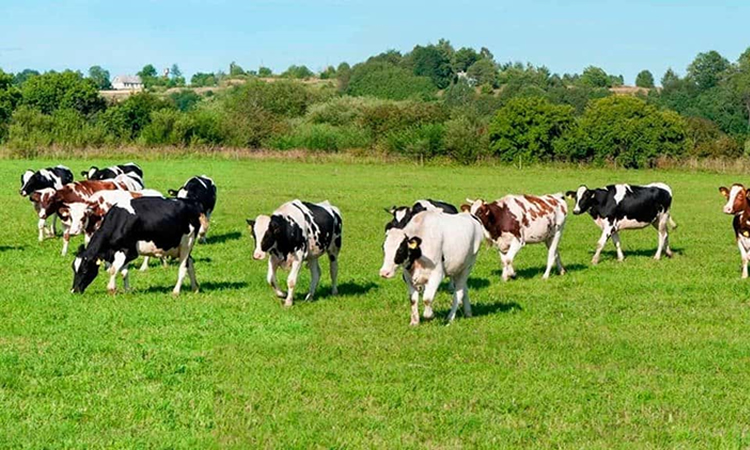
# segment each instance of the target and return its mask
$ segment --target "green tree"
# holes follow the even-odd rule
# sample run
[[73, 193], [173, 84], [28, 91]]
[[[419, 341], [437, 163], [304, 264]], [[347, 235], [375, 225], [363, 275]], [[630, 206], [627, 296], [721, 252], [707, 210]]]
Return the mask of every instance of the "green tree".
[[304, 79], [313, 77], [314, 73], [308, 68], [304, 65], [300, 66], [295, 65], [291, 65], [286, 71], [280, 75], [285, 78]]
[[31, 69], [25, 69], [20, 72], [16, 73], [13, 80], [13, 84], [20, 87], [25, 81], [32, 77], [40, 75], [38, 71]]
[[141, 71], [137, 72], [137, 74], [146, 88], [149, 88], [157, 84], [158, 84], [158, 74], [156, 68], [152, 64], [148, 64], [143, 67]]
[[336, 76], [338, 83], [338, 88], [339, 92], [347, 92], [351, 75], [351, 68], [349, 64], [345, 62], [341, 62], [338, 66], [336, 70]]
[[490, 124], [489, 131], [490, 148], [495, 155], [505, 161], [514, 161], [521, 158], [525, 161], [540, 161], [551, 160], [555, 157], [554, 150], [555, 141], [561, 137], [574, 123], [573, 108], [566, 105], [556, 105], [543, 98], [535, 97], [518, 97], [509, 100], [507, 104], [498, 111]]
[[414, 47], [409, 56], [410, 65], [412, 66], [414, 75], [428, 77], [438, 89], [442, 89], [446, 87], [451, 83], [453, 76], [453, 71], [451, 67], [451, 59], [445, 45], [440, 47], [435, 45], [419, 46]]
[[476, 80], [477, 85], [489, 85], [495, 87], [498, 85], [498, 72], [497, 67], [493, 61], [486, 59], [479, 59], [470, 66], [467, 71], [467, 76]]
[[717, 52], [713, 50], [705, 53], [699, 53], [693, 61], [688, 67], [688, 76], [693, 79], [700, 89], [708, 89], [717, 85], [723, 73], [730, 68], [730, 64], [728, 60], [722, 56]]
[[677, 87], [681, 81], [680, 77], [674, 72], [672, 68], [668, 68], [664, 75], [662, 77], [660, 81], [661, 85], [663, 89], [671, 89]]
[[328, 65], [324, 70], [320, 72], [319, 78], [322, 79], [332, 79], [336, 78], [336, 69], [332, 66]]
[[413, 98], [424, 99], [434, 98], [436, 88], [429, 78], [421, 76], [415, 76], [407, 70], [384, 62], [370, 62], [356, 65], [352, 70], [346, 92], [355, 96], [369, 96], [386, 99], [401, 100]]
[[456, 73], [461, 72], [465, 72], [474, 64], [481, 59], [479, 54], [472, 48], [467, 47], [463, 47], [455, 52], [453, 56], [452, 63], [453, 71]]
[[745, 109], [745, 114], [747, 126], [745, 130], [745, 134], [750, 135], [750, 47], [748, 47], [738, 60], [736, 65], [732, 68], [727, 79], [727, 85], [741, 102]]
[[195, 87], [201, 87], [218, 86], [218, 79], [214, 73], [201, 73], [199, 72], [194, 74], [191, 78], [191, 85]]
[[95, 65], [90, 68], [88, 72], [89, 78], [93, 80], [98, 89], [101, 90], [111, 89], [110, 75], [109, 71], [105, 70], [101, 66]]
[[245, 75], [245, 72], [242, 67], [237, 64], [234, 61], [230, 63], [229, 70], [229, 75], [232, 77], [240, 76]]
[[650, 89], [654, 87], [654, 78], [652, 74], [649, 70], [643, 70], [637, 74], [636, 78], [635, 83], [637, 87], [647, 88]]
[[585, 68], [578, 81], [579, 84], [583, 86], [594, 87], [610, 87], [611, 81], [607, 73], [601, 68], [593, 66], [590, 66]]
[[270, 68], [261, 66], [258, 70], [258, 76], [264, 78], [268, 78], [273, 76], [273, 72]]
[[80, 72], [66, 71], [59, 73], [48, 73], [30, 78], [24, 83], [21, 89], [23, 104], [40, 111], [45, 114], [49, 114], [58, 109], [73, 109], [82, 114], [90, 114], [104, 109], [105, 105], [103, 98], [99, 96], [98, 89], [93, 80], [83, 77]]

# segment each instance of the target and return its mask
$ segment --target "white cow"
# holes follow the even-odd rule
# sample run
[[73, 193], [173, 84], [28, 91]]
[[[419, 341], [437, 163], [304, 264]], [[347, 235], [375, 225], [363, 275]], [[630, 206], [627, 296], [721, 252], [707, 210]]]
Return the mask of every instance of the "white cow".
[[459, 303], [463, 302], [465, 317], [471, 317], [471, 306], [468, 294], [467, 282], [483, 238], [482, 226], [476, 218], [466, 213], [451, 215], [436, 211], [424, 211], [415, 215], [404, 228], [390, 228], [386, 233], [384, 245], [384, 260], [379, 275], [384, 278], [391, 278], [395, 276], [397, 266], [403, 266], [403, 278], [406, 283], [411, 303], [411, 325], [415, 326], [420, 323], [418, 307], [419, 293], [418, 288], [423, 287], [424, 319], [431, 319], [433, 315], [432, 304], [439, 286], [444, 277], [448, 275], [455, 287], [452, 306], [447, 319], [449, 324], [454, 320]]

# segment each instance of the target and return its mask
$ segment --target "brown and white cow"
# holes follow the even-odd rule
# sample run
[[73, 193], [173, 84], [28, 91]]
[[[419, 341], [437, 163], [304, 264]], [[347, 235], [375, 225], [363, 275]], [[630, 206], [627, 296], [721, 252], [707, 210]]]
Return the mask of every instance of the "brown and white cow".
[[748, 262], [750, 259], [750, 205], [748, 201], [748, 190], [741, 184], [733, 184], [729, 189], [723, 186], [719, 188], [720, 193], [728, 200], [723, 208], [723, 213], [733, 215], [733, 225], [736, 241], [741, 255], [742, 263], [742, 279], [748, 278]]
[[95, 180], [87, 180], [70, 183], [55, 191], [51, 190], [39, 191], [32, 194], [31, 199], [39, 204], [38, 214], [40, 219], [45, 219], [57, 214], [66, 227], [63, 237], [63, 246], [61, 254], [66, 255], [71, 235], [76, 235], [83, 232], [82, 226], [74, 231], [70, 228], [73, 217], [83, 218], [93, 195], [103, 190], [131, 190], [132, 184], [119, 179], [101, 181]]
[[502, 279], [506, 281], [516, 275], [512, 260], [525, 244], [545, 243], [548, 248], [547, 266], [542, 278], [547, 279], [555, 263], [561, 275], [565, 273], [558, 250], [559, 244], [564, 227], [567, 214], [567, 206], [562, 194], [540, 196], [522, 195], [509, 195], [490, 203], [480, 199], [476, 200], [466, 199], [470, 203], [462, 205], [461, 210], [470, 212], [480, 220], [484, 229], [485, 237], [498, 248], [503, 266]]

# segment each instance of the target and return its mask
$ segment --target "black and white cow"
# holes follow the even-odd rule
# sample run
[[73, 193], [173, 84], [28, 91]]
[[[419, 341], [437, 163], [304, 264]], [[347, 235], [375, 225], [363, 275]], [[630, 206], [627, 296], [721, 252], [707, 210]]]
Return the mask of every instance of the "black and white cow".
[[[200, 176], [195, 176], [186, 181], [184, 185], [177, 190], [169, 189], [168, 191], [171, 196], [178, 198], [184, 198], [193, 199], [199, 202], [202, 206], [207, 220], [207, 224], [210, 223], [210, 218], [215, 206], [217, 198], [217, 188], [212, 179], [204, 175]], [[205, 243], [207, 230], [202, 228], [199, 233], [200, 241]]]
[[[47, 190], [51, 192], [60, 189], [65, 185], [73, 182], [74, 177], [70, 169], [59, 164], [58, 166], [42, 169], [38, 171], [28, 170], [21, 176], [21, 187], [19, 191], [20, 195], [26, 197], [37, 191]], [[58, 216], [54, 216], [50, 227], [45, 230], [46, 220], [41, 218], [38, 221], [38, 228], [39, 232], [38, 239], [40, 242], [44, 240], [45, 233], [51, 236], [56, 236], [56, 230], [55, 223]], [[32, 199], [32, 203], [38, 216], [40, 209], [40, 205]]]
[[441, 201], [429, 199], [422, 199], [415, 202], [411, 207], [405, 206], [395, 206], [385, 210], [394, 217], [385, 226], [386, 231], [393, 227], [399, 228], [403, 228], [415, 214], [424, 211], [431, 211], [435, 210], [450, 214], [457, 214], [458, 210], [454, 205]]
[[404, 228], [393, 227], [387, 230], [384, 245], [384, 260], [379, 275], [384, 278], [394, 278], [398, 265], [403, 266], [403, 278], [406, 283], [411, 304], [411, 316], [410, 325], [418, 325], [420, 320], [418, 308], [419, 288], [424, 287], [423, 301], [424, 305], [423, 317], [430, 320], [433, 316], [432, 304], [441, 282], [445, 276], [449, 277], [455, 286], [452, 306], [447, 319], [449, 323], [454, 320], [459, 303], [463, 302], [465, 317], [471, 317], [471, 310], [467, 282], [474, 264], [484, 236], [484, 231], [481, 222], [469, 213], [451, 215], [433, 211], [424, 211], [415, 215]]
[[587, 211], [602, 230], [602, 234], [597, 244], [597, 248], [592, 260], [592, 264], [597, 264], [602, 250], [607, 241], [611, 237], [616, 247], [617, 257], [620, 262], [624, 259], [618, 232], [627, 229], [640, 229], [652, 224], [658, 231], [658, 246], [655, 259], [660, 259], [663, 250], [669, 258], [673, 255], [669, 245], [668, 226], [677, 227], [670, 215], [670, 210], [672, 202], [672, 192], [669, 186], [663, 183], [653, 183], [648, 185], [642, 186], [623, 184], [609, 185], [604, 188], [590, 190], [584, 185], [580, 186], [577, 191], [569, 191], [565, 194], [576, 201], [573, 213], [578, 215]]
[[[280, 206], [271, 216], [260, 215], [254, 220], [246, 219], [255, 242], [254, 259], [261, 260], [269, 253], [267, 281], [279, 298], [285, 298], [284, 306], [292, 306], [294, 290], [302, 263], [306, 261], [311, 272], [310, 288], [305, 300], [312, 299], [320, 279], [321, 273], [318, 258], [325, 254], [329, 256], [332, 286], [331, 291], [333, 295], [337, 294], [338, 255], [342, 244], [342, 219], [339, 209], [333, 206], [327, 201], [315, 204], [296, 199]], [[283, 292], [277, 285], [276, 272], [281, 265], [291, 267], [287, 282], [288, 292]]]
[[103, 169], [93, 166], [87, 171], [82, 171], [81, 173], [86, 179], [93, 180], [108, 180], [117, 178], [124, 175], [132, 180], [137, 184], [130, 187], [130, 190], [142, 190], [145, 186], [143, 179], [143, 170], [136, 164], [131, 162], [125, 164], [108, 167]]
[[190, 200], [165, 199], [158, 197], [143, 197], [116, 203], [106, 214], [100, 227], [93, 235], [87, 248], [81, 245], [73, 263], [74, 278], [72, 292], [82, 294], [98, 274], [100, 262], [109, 263], [110, 278], [107, 291], [114, 293], [116, 289], [116, 275], [121, 272], [125, 290], [129, 289], [128, 272], [128, 264], [140, 255], [158, 257], [170, 256], [179, 259], [179, 270], [178, 279], [172, 293], [177, 296], [187, 273], [190, 277], [192, 291], [198, 290], [191, 253], [201, 225], [202, 210], [198, 203]]

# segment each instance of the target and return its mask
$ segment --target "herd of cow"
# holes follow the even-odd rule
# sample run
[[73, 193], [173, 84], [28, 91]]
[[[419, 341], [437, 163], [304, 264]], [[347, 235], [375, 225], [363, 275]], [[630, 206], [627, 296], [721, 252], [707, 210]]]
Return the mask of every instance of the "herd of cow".
[[[110, 274], [108, 291], [115, 292], [117, 273], [122, 275], [125, 290], [129, 288], [128, 265], [140, 255], [145, 257], [141, 270], [148, 268], [148, 257], [175, 258], [179, 261], [179, 275], [172, 293], [179, 294], [185, 276], [189, 274], [192, 290], [198, 289], [191, 252], [196, 240], [205, 241], [211, 215], [216, 203], [217, 187], [206, 175], [191, 177], [180, 189], [168, 191], [172, 198], [165, 198], [159, 191], [144, 189], [143, 172], [134, 162], [104, 169], [93, 167], [82, 173], [86, 180], [74, 182], [72, 172], [63, 166], [25, 172], [22, 176], [20, 194], [29, 197], [38, 215], [39, 240], [56, 235], [55, 221], [59, 218], [64, 227], [62, 254], [66, 254], [70, 235], [84, 234], [86, 245], [80, 246], [73, 262], [74, 279], [72, 291], [82, 293], [98, 274], [100, 265], [104, 263]], [[548, 278], [555, 265], [560, 274], [566, 273], [558, 249], [567, 216], [568, 206], [562, 194], [542, 195], [509, 195], [491, 202], [469, 199], [459, 208], [441, 201], [419, 200], [410, 207], [394, 207], [387, 210], [393, 218], [385, 225], [384, 259], [379, 276], [392, 279], [401, 265], [411, 304], [411, 325], [419, 324], [418, 302], [421, 289], [424, 307], [423, 319], [433, 318], [432, 303], [440, 283], [446, 276], [450, 279], [454, 292], [448, 322], [454, 320], [459, 304], [463, 304], [465, 316], [472, 316], [467, 281], [484, 238], [498, 249], [502, 265], [502, 280], [517, 276], [512, 261], [525, 244], [545, 243], [548, 249], [546, 269], [542, 278]], [[329, 257], [333, 296], [337, 294], [338, 255], [341, 249], [343, 224], [340, 210], [328, 202], [316, 203], [293, 200], [282, 205], [270, 215], [260, 215], [247, 223], [255, 242], [253, 259], [262, 260], [268, 255], [267, 282], [286, 306], [291, 306], [300, 269], [306, 261], [311, 273], [311, 280], [306, 300], [313, 297], [322, 274], [318, 259], [325, 254]], [[611, 238], [615, 246], [618, 260], [624, 259], [619, 231], [654, 226], [659, 234], [655, 259], [672, 255], [669, 243], [669, 227], [677, 227], [670, 215], [672, 196], [671, 188], [662, 182], [642, 186], [619, 184], [593, 190], [583, 186], [565, 194], [575, 200], [574, 215], [589, 213], [602, 232], [592, 260], [596, 265], [607, 241]], [[747, 279], [750, 256], [750, 193], [740, 184], [719, 188], [727, 201], [722, 211], [734, 216], [734, 228], [743, 263], [742, 277]], [[289, 268], [286, 292], [280, 288], [276, 278], [278, 268]]]

